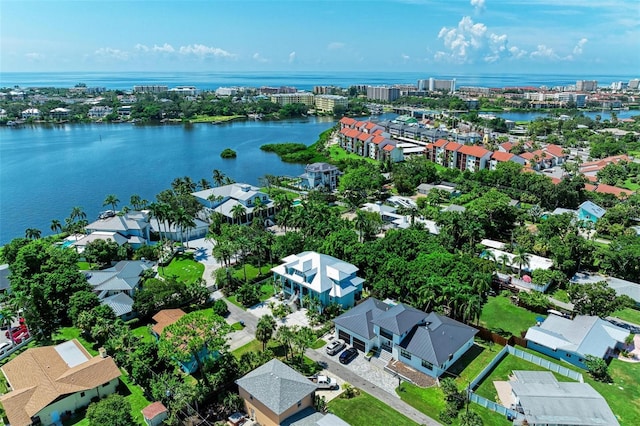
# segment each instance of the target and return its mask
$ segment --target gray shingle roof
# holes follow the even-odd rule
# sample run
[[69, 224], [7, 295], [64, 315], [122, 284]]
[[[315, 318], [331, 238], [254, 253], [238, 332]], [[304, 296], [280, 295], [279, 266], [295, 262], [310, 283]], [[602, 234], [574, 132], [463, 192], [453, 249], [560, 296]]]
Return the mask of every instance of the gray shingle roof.
[[373, 320], [377, 318], [391, 308], [388, 305], [374, 298], [370, 298], [334, 319], [334, 324], [338, 325], [343, 328], [366, 339], [370, 339], [374, 337], [373, 326]]
[[337, 167], [327, 163], [314, 163], [306, 166], [305, 169], [308, 172], [323, 172], [337, 170]]
[[299, 373], [294, 370], [277, 359], [274, 359], [252, 371], [236, 381], [236, 384], [242, 388], [276, 414], [278, 416], [316, 390], [317, 386]]
[[119, 293], [103, 299], [101, 303], [106, 305], [110, 307], [114, 312], [117, 317], [127, 314], [131, 313], [133, 310], [133, 305], [134, 301], [127, 294], [123, 293]]
[[422, 322], [427, 317], [426, 313], [410, 306], [400, 303], [399, 303], [372, 320], [373, 323], [391, 332], [396, 335], [402, 335], [417, 324]]
[[440, 366], [453, 354], [458, 350], [478, 332], [476, 329], [449, 318], [432, 312], [426, 317], [426, 326], [416, 326], [402, 341], [399, 346], [405, 349], [412, 354], [433, 364]]

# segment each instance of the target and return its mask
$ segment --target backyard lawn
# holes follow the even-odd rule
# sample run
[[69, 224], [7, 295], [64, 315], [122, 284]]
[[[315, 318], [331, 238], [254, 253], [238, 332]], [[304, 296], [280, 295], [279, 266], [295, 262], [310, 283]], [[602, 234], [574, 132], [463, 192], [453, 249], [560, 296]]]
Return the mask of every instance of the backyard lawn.
[[194, 283], [198, 280], [201, 279], [204, 272], [204, 265], [193, 260], [193, 253], [177, 254], [167, 266], [159, 268], [159, 272], [162, 277], [168, 277], [175, 276], [178, 281], [189, 284]]
[[154, 340], [151, 334], [147, 325], [143, 325], [133, 329], [131, 331], [134, 336], [138, 337], [139, 341], [144, 343], [151, 342]]
[[328, 403], [329, 411], [353, 426], [402, 426], [419, 425], [408, 418], [367, 393], [360, 391], [360, 395], [356, 397], [349, 399], [336, 398]]
[[487, 302], [483, 308], [480, 318], [480, 324], [485, 327], [493, 331], [503, 330], [519, 337], [521, 332], [536, 324], [536, 317], [541, 315], [529, 311], [512, 303], [508, 297], [500, 296], [489, 297]]
[[630, 308], [626, 308], [615, 312], [610, 316], [616, 317], [621, 319], [635, 324], [640, 325], [640, 310]]
[[80, 342], [85, 349], [93, 356], [98, 356], [98, 350], [94, 348], [94, 345], [88, 342], [81, 334], [80, 328], [72, 327], [63, 327], [55, 334], [51, 337], [55, 345], [69, 340], [76, 339]]
[[[361, 160], [364, 158], [356, 154], [347, 152], [344, 148], [334, 145], [328, 148], [330, 158], [334, 161], [338, 161], [348, 159], [352, 159]], [[364, 157], [365, 160], [373, 164], [379, 165], [379, 162], [375, 160], [368, 157]]]

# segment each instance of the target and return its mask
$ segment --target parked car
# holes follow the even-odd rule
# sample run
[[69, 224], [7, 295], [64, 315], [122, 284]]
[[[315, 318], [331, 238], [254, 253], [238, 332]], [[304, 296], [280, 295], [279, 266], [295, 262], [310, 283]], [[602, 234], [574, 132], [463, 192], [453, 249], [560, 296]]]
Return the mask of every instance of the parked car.
[[9, 342], [2, 342], [4, 343], [0, 343], [0, 354], [2, 354], [6, 351], [5, 350], [11, 347], [11, 343]]
[[339, 385], [337, 384], [336, 380], [325, 375], [315, 375], [307, 378], [317, 385], [319, 390], [335, 390], [339, 389]]
[[327, 345], [326, 349], [326, 353], [329, 355], [334, 355], [338, 353], [343, 349], [345, 348], [346, 344], [341, 340], [334, 340]]
[[343, 364], [347, 364], [357, 357], [358, 353], [357, 349], [351, 347], [342, 352], [339, 357], [339, 362]]
[[5, 336], [6, 338], [10, 338], [10, 333], [11, 335], [15, 334], [21, 330], [23, 328], [20, 326], [16, 326], [12, 327], [5, 332]]

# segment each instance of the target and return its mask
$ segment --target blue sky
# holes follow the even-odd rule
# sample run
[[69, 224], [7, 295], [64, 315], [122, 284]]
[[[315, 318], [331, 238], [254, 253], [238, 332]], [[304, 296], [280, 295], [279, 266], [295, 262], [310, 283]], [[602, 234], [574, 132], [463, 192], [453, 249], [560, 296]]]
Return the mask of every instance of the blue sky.
[[0, 0], [0, 71], [281, 71], [429, 71], [441, 73], [543, 73], [640, 75], [640, 0], [391, 0], [383, 1], [281, 0], [137, 1]]

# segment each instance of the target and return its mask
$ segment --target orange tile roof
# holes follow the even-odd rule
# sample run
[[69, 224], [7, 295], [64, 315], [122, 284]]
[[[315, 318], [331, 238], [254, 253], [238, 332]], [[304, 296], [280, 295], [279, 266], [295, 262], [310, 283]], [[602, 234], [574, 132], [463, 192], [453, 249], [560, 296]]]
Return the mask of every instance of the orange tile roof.
[[551, 179], [552, 183], [556, 185], [560, 183], [562, 180], [563, 179], [553, 177], [549, 178]]
[[350, 126], [357, 122], [356, 121], [355, 119], [347, 117], [343, 117], [340, 121], [341, 124], [349, 126]]
[[354, 128], [353, 129], [349, 129], [349, 130], [345, 135], [348, 137], [353, 138], [357, 137], [360, 133], [360, 132], [358, 129]]
[[619, 197], [623, 196], [627, 196], [631, 194], [633, 192], [632, 191], [614, 186], [603, 184], [599, 184], [596, 189], [596, 192], [600, 193], [613, 194]]
[[376, 135], [380, 134], [384, 132], [384, 129], [380, 128], [375, 130], [374, 131], [372, 134]]
[[163, 309], [156, 314], [151, 318], [157, 323], [151, 328], [159, 337], [164, 329], [164, 328], [174, 323], [179, 319], [187, 314], [180, 309]]
[[347, 131], [348, 133], [350, 129], [351, 128], [345, 127], [340, 130], [340, 132], [341, 134], [346, 135]]
[[370, 141], [377, 145], [384, 141], [387, 139], [382, 136], [376, 136]]
[[591, 182], [597, 182], [598, 180], [597, 176], [591, 175], [585, 175], [585, 178]]
[[505, 152], [495, 151], [490, 158], [500, 162], [505, 162], [510, 160], [515, 155], [508, 152]]
[[458, 143], [452, 142], [450, 142], [445, 145], [444, 149], [448, 151], [456, 151], [462, 147], [462, 145]]
[[443, 139], [438, 139], [433, 145], [440, 148], [447, 144], [448, 141]]
[[500, 146], [508, 152], [513, 148], [513, 144], [510, 142], [506, 142], [500, 145]]
[[564, 157], [565, 155], [563, 151], [562, 147], [559, 146], [554, 144], [549, 144], [545, 149], [546, 151], [556, 157]]
[[373, 129], [374, 128], [378, 125], [377, 124], [372, 122], [367, 122], [364, 127], [369, 130]]
[[458, 151], [458, 152], [478, 158], [480, 158], [486, 155], [492, 151], [490, 151], [480, 146], [468, 145], [463, 145]]
[[520, 153], [520, 157], [525, 159], [526, 160], [530, 160], [534, 159], [534, 154], [530, 152], [525, 152], [521, 154]]
[[592, 184], [585, 183], [585, 190], [590, 191], [595, 191], [597, 187], [596, 185], [592, 185]]
[[395, 146], [391, 144], [388, 144], [384, 146], [383, 149], [384, 150], [389, 152], [394, 150], [395, 148]]
[[31, 418], [60, 397], [92, 389], [119, 377], [122, 374], [111, 357], [92, 357], [77, 340], [73, 340], [61, 344], [75, 346], [73, 351], [78, 350], [87, 359], [71, 367], [60, 353], [68, 353], [69, 348], [67, 346], [59, 352], [56, 346], [30, 348], [3, 366], [2, 371], [12, 387], [12, 391], [1, 396], [0, 399], [10, 423], [17, 426], [31, 424]]
[[363, 132], [359, 134], [357, 138], [358, 139], [361, 141], [365, 142], [372, 137], [372, 135], [364, 132]]

